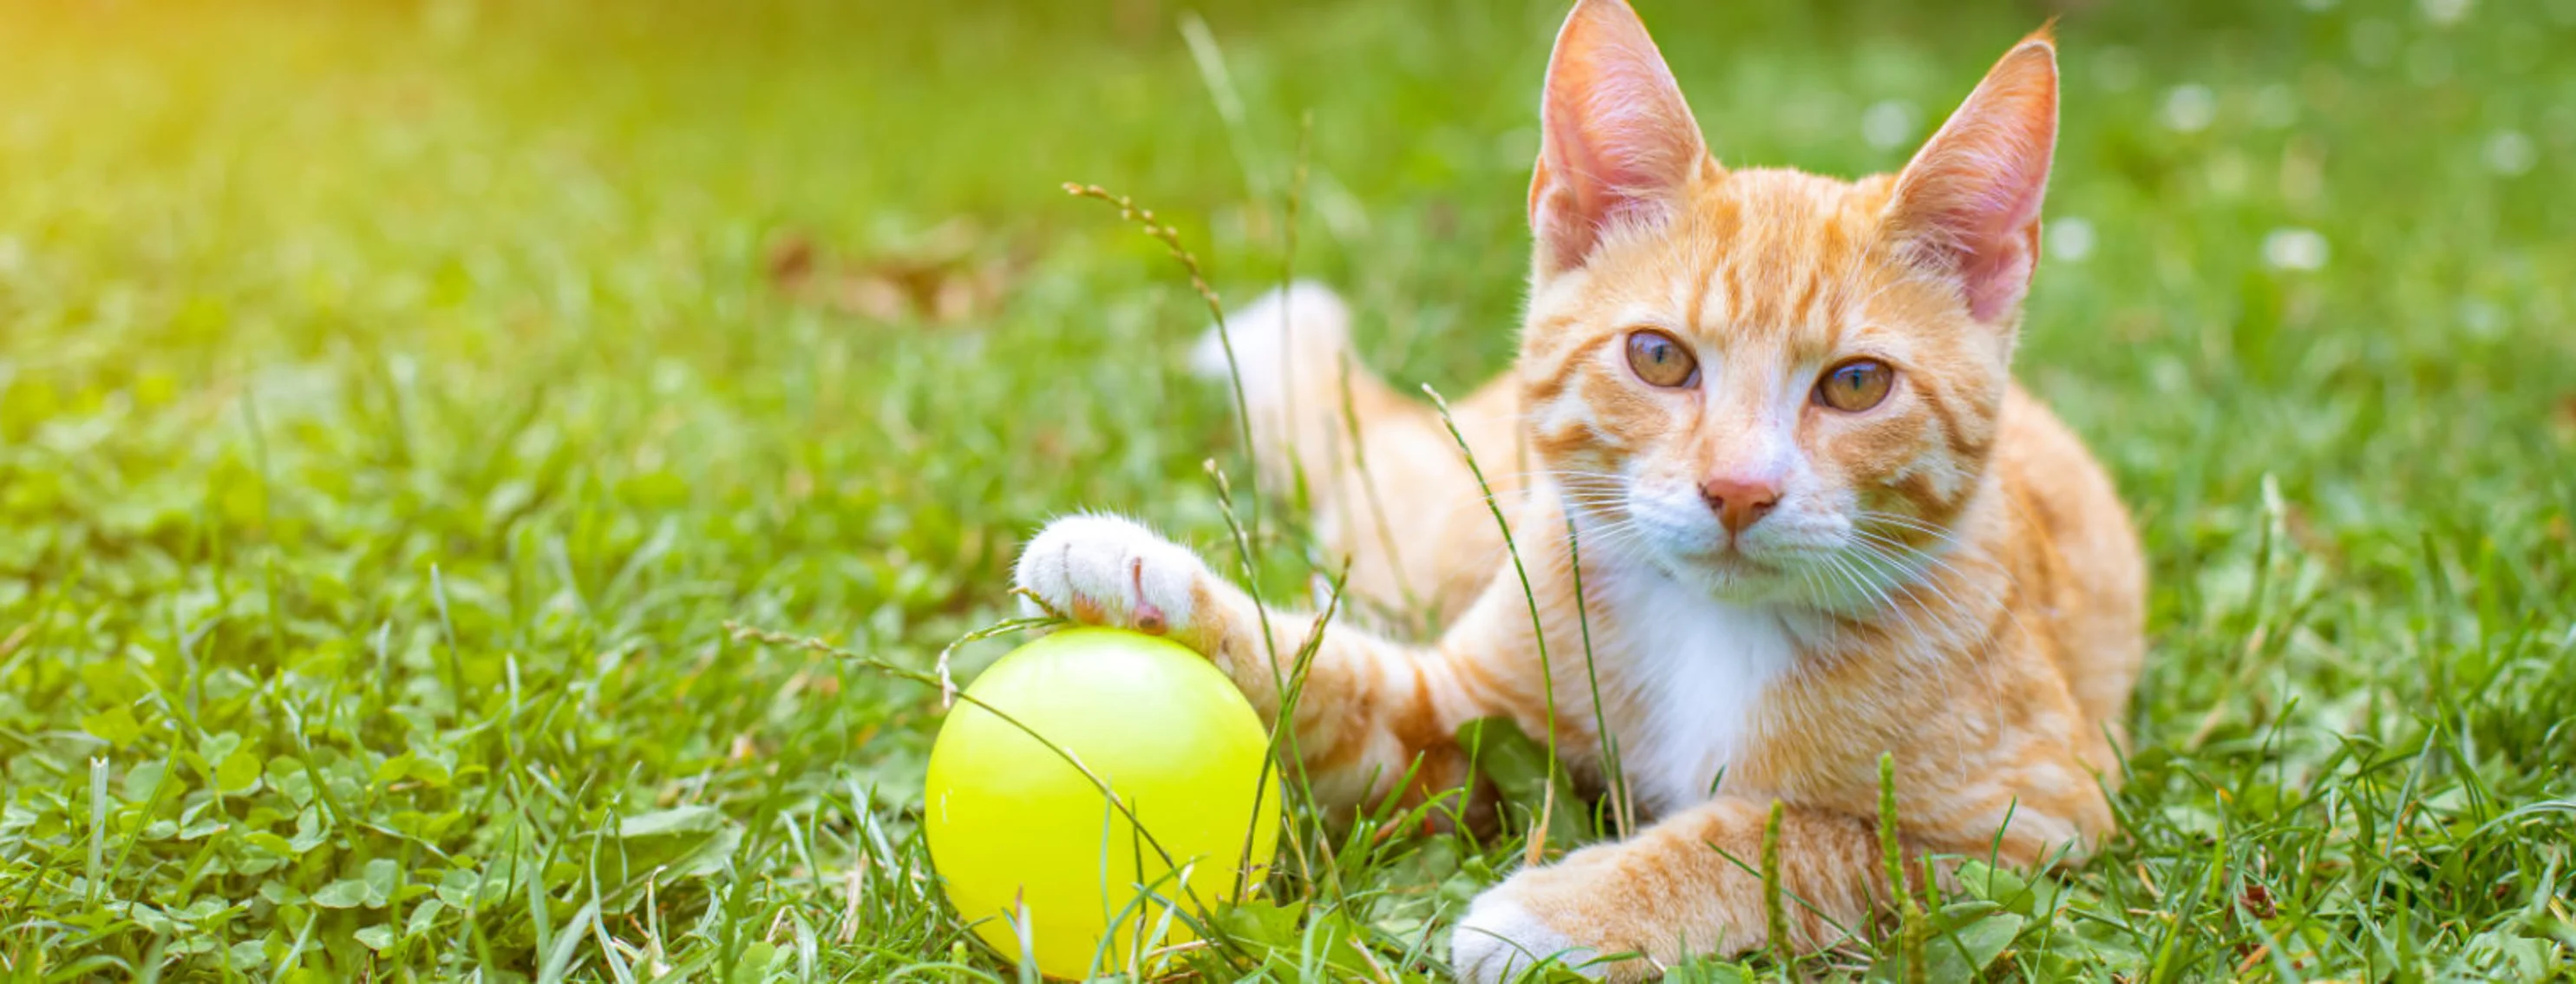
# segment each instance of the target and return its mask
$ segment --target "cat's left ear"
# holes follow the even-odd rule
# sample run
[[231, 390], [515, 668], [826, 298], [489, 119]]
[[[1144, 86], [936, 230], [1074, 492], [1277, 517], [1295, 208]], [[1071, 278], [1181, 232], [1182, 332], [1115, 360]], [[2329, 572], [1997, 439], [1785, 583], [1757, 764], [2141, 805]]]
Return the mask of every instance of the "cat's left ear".
[[1698, 127], [1669, 68], [1627, 0], [1578, 0], [1558, 35], [1546, 77], [1541, 112], [1543, 138], [1530, 192], [1529, 215], [1536, 242], [1536, 271], [1544, 277], [1583, 266], [1606, 233], [1624, 223], [1655, 223], [1674, 213], [1693, 178], [1714, 168]]
[[1885, 227], [1909, 258], [1959, 282], [1972, 317], [1991, 324], [2009, 319], [2027, 292], [2038, 252], [2040, 215], [2057, 129], [2058, 77], [2053, 39], [2044, 27], [2005, 55], [1961, 106], [1901, 172], [1885, 217]]

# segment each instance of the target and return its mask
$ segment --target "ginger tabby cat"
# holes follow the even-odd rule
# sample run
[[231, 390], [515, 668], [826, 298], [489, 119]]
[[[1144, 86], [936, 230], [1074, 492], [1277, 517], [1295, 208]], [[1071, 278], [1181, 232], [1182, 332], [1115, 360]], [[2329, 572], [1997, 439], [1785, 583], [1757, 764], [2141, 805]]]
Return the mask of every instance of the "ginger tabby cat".
[[[1879, 755], [1894, 752], [1907, 852], [2000, 855], [2023, 867], [2083, 856], [2112, 832], [2120, 719], [2142, 659], [2142, 558], [2112, 484], [2075, 437], [2010, 378], [2008, 364], [2035, 260], [2058, 109], [2054, 46], [2045, 31], [2015, 46], [1899, 174], [1851, 181], [1717, 163], [1644, 26], [1622, 0], [1580, 0], [1559, 35], [1544, 86], [1542, 147], [1528, 204], [1536, 248], [1517, 368], [1453, 408], [1505, 507], [1537, 601], [1538, 626], [1462, 457], [1432, 410], [1348, 364], [1346, 313], [1326, 290], [1302, 285], [1247, 310], [1233, 328], [1262, 471], [1274, 483], [1302, 469], [1328, 549], [1352, 559], [1349, 592], [1377, 604], [1427, 603], [1449, 622], [1435, 644], [1402, 643], [1338, 620], [1325, 628], [1293, 726], [1318, 796], [1338, 806], [1457, 788], [1467, 767], [1452, 737], [1463, 721], [1503, 714], [1540, 736], [1552, 681], [1559, 753], [1587, 781], [1606, 783], [1599, 729], [1612, 729], [1644, 830], [1517, 873], [1476, 900], [1451, 936], [1451, 962], [1462, 981], [1499, 981], [1550, 958], [1617, 981], [1649, 977], [1684, 953], [1732, 954], [1768, 945], [1759, 880], [1719, 854], [1756, 859], [1770, 803], [1783, 801], [1782, 887], [1823, 913], [1790, 905], [1792, 946], [1826, 947], [1888, 902], [1874, 824]], [[1313, 625], [1311, 612], [1261, 612], [1193, 553], [1126, 519], [1083, 514], [1050, 523], [1018, 561], [1019, 585], [1078, 620], [1158, 631], [1209, 656], [1275, 719], [1274, 652], [1290, 659]], [[1592, 703], [1580, 614], [1586, 616], [1602, 704]]]

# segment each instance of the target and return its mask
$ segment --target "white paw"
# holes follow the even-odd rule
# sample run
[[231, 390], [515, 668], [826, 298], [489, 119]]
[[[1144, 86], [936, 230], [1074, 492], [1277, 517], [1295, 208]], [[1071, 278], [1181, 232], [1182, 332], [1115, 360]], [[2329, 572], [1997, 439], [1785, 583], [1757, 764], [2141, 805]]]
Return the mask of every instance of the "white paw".
[[1086, 623], [1133, 628], [1153, 634], [1184, 632], [1192, 625], [1197, 586], [1210, 572], [1191, 550], [1170, 542], [1139, 523], [1112, 515], [1089, 514], [1064, 517], [1051, 522], [1024, 550], [1015, 569], [1015, 582], [1056, 611]]
[[1597, 979], [1602, 971], [1581, 965], [1598, 954], [1543, 921], [1522, 903], [1506, 894], [1511, 884], [1507, 882], [1478, 896], [1453, 931], [1450, 944], [1450, 963], [1460, 984], [1500, 984], [1552, 957], [1556, 964]]

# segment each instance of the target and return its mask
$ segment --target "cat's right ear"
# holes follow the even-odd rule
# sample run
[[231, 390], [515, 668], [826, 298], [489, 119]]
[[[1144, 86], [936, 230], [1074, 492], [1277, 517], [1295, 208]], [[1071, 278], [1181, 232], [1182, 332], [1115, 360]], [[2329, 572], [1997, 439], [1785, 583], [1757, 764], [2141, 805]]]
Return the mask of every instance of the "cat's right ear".
[[1694, 176], [1715, 166], [1673, 76], [1627, 0], [1579, 0], [1557, 37], [1546, 79], [1542, 107], [1542, 146], [1530, 194], [1530, 218], [1537, 250], [1536, 266], [1542, 277], [1582, 266], [1606, 231], [1622, 223], [1660, 221], [1675, 207]]
[[1900, 173], [1884, 221], [1907, 257], [1957, 284], [1973, 318], [1989, 323], [2013, 319], [2029, 286], [2037, 258], [2041, 211], [2058, 128], [2059, 79], [2052, 31], [2044, 26], [2004, 56], [1961, 106]]

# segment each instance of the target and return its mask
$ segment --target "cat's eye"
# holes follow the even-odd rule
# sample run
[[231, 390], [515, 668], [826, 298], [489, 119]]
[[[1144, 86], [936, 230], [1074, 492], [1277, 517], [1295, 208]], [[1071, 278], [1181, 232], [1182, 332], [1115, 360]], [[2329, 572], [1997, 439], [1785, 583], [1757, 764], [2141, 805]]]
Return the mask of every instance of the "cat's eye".
[[1865, 411], [1881, 403], [1890, 391], [1894, 378], [1894, 370], [1885, 363], [1869, 359], [1858, 359], [1842, 363], [1827, 371], [1817, 385], [1815, 392], [1817, 401], [1832, 408], [1847, 412]]
[[1640, 379], [1651, 385], [1666, 388], [1682, 387], [1694, 384], [1698, 378], [1698, 368], [1695, 357], [1676, 339], [1664, 332], [1648, 329], [1632, 331], [1627, 340], [1627, 359], [1632, 369]]

